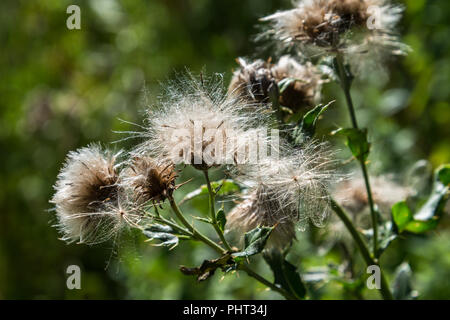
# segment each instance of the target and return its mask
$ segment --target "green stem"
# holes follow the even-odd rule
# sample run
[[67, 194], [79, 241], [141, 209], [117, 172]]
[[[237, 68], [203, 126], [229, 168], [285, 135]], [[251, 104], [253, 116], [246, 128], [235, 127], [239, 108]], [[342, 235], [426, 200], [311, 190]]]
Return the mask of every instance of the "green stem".
[[388, 300], [393, 300], [393, 297], [387, 281], [383, 273], [379, 264], [370, 253], [368, 248], [360, 233], [357, 231], [350, 218], [340, 206], [332, 198], [331, 202], [331, 206], [333, 210], [338, 216], [344, 224], [349, 231], [363, 257], [364, 260], [368, 266], [372, 265], [376, 265], [380, 267], [380, 273], [381, 287], [380, 291], [383, 299]]
[[367, 265], [372, 265], [374, 261], [365, 242], [364, 241], [360, 233], [357, 231], [350, 218], [339, 205], [336, 201], [332, 199], [331, 202], [331, 206], [333, 210], [338, 216], [344, 224], [346, 228], [347, 228], [358, 247]]
[[[345, 96], [351, 119], [352, 124], [355, 129], [359, 129], [357, 121], [354, 107], [350, 92], [351, 80], [345, 69], [342, 54], [338, 53], [336, 58], [338, 69], [339, 77], [341, 81], [341, 88], [343, 89]], [[376, 258], [378, 255], [378, 226], [377, 215], [375, 210], [369, 178], [366, 165], [364, 159], [358, 159], [360, 163], [361, 168], [363, 175], [366, 190], [368, 198], [373, 229], [373, 251]]]
[[228, 243], [224, 236], [223, 232], [220, 228], [217, 221], [215, 207], [215, 194], [216, 194], [214, 190], [212, 190], [211, 181], [210, 183], [209, 175], [207, 170], [203, 170], [209, 194], [209, 201], [210, 213], [213, 225], [213, 226], [221, 241], [227, 250], [231, 252], [232, 250], [231, 246]]
[[155, 217], [154, 219], [157, 221], [167, 225], [178, 231], [182, 234], [192, 237], [195, 235], [188, 230], [171, 221], [160, 216], [161, 217]]
[[169, 198], [169, 201], [172, 209], [177, 217], [182, 223], [193, 235], [196, 239], [203, 242], [212, 248], [217, 252], [220, 254], [222, 254], [226, 253], [226, 250], [221, 247], [216, 243], [207, 237], [205, 236], [197, 230], [186, 220], [184, 216], [175, 202], [173, 198]]
[[[175, 214], [185, 227], [192, 233], [193, 237], [203, 242], [209, 246], [217, 252], [222, 255], [226, 254], [227, 250], [224, 249], [207, 237], [202, 234], [197, 230], [187, 221], [173, 198], [169, 198], [170, 205]], [[239, 268], [247, 273], [251, 277], [255, 279], [268, 287], [284, 296], [287, 299], [296, 299], [283, 289], [278, 287], [254, 271], [244, 264], [240, 264]]]
[[298, 299], [285, 290], [277, 286], [258, 274], [252, 270], [246, 265], [242, 263], [239, 267], [239, 268], [244, 271], [251, 277], [257, 280], [268, 287], [284, 296], [287, 300], [298, 300]]

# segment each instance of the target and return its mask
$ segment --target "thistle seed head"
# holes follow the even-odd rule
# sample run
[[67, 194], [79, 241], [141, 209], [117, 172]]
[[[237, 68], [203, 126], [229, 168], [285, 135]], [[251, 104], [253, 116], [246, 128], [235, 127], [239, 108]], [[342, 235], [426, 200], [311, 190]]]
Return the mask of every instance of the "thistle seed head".
[[159, 162], [156, 160], [149, 157], [136, 157], [132, 159], [129, 167], [125, 169], [122, 178], [122, 186], [131, 190], [131, 192], [136, 203], [142, 204], [151, 201], [154, 203], [162, 203], [169, 197], [171, 197], [176, 188], [175, 181], [178, 176], [173, 163]]
[[376, 59], [379, 63], [388, 55], [404, 55], [409, 51], [409, 47], [398, 40], [395, 29], [402, 15], [403, 7], [391, 4], [389, 0], [301, 0], [294, 3], [294, 9], [279, 12], [260, 19], [269, 23], [269, 28], [257, 38], [271, 38], [277, 41], [279, 49], [296, 47], [303, 51], [309, 51], [313, 54], [339, 51], [345, 54], [348, 62], [356, 69], [362, 69], [363, 62], [369, 59]]
[[[412, 194], [412, 190], [410, 188], [402, 186], [393, 181], [391, 177], [384, 175], [385, 176], [370, 177], [370, 181], [373, 200], [379, 208], [381, 212], [389, 213], [392, 206], [396, 203], [405, 199]], [[361, 177], [357, 177], [351, 180], [347, 179], [337, 184], [333, 193], [334, 198], [347, 210], [355, 214], [357, 214], [368, 208], [368, 199], [364, 179]]]
[[[248, 187], [251, 195], [246, 202], [237, 207], [230, 219], [234, 221], [229, 226], [240, 226], [245, 229], [258, 223], [265, 225], [271, 225], [280, 224], [282, 231], [292, 239], [291, 233], [287, 232], [291, 223], [303, 231], [309, 221], [318, 226], [322, 226], [329, 211], [328, 185], [338, 177], [332, 168], [335, 161], [331, 159], [332, 154], [324, 144], [311, 143], [300, 150], [289, 150], [288, 155], [275, 159], [268, 158], [255, 165], [240, 167], [234, 175], [235, 179]], [[284, 245], [287, 241], [281, 241]]]
[[240, 58], [238, 60], [240, 68], [234, 73], [227, 92], [254, 103], [269, 103], [271, 90], [275, 90], [273, 86], [277, 86], [281, 81], [289, 79], [293, 80], [279, 94], [279, 101], [280, 105], [287, 107], [295, 112], [305, 108], [310, 108], [316, 105], [320, 99], [321, 86], [325, 82], [317, 68], [309, 62], [301, 64], [291, 57], [287, 56], [282, 56], [279, 61], [275, 64], [261, 60], [257, 60], [251, 63], [247, 63], [244, 59]]
[[100, 146], [94, 144], [69, 153], [65, 163], [58, 176], [55, 186], [55, 194], [50, 202], [55, 205], [57, 222], [57, 226], [62, 234], [62, 240], [70, 242], [76, 241], [80, 243], [93, 244], [108, 240], [126, 225], [135, 225], [140, 218], [136, 209], [131, 206], [126, 196], [118, 185], [119, 177], [116, 161], [119, 154], [114, 154], [109, 151], [102, 150]]
[[250, 63], [246, 62], [243, 58], [238, 58], [237, 61], [240, 67], [239, 69], [235, 71], [229, 86], [228, 91], [231, 94], [235, 94], [240, 97], [249, 101], [268, 103], [270, 91], [276, 83], [271, 70], [272, 65], [269, 61], [265, 61], [260, 59]]
[[142, 134], [146, 141], [140, 145], [132, 152], [132, 156], [144, 156], [148, 155], [175, 164], [190, 164], [198, 169], [203, 170], [228, 163], [233, 163], [237, 149], [248, 142], [245, 138], [250, 130], [266, 122], [266, 116], [258, 112], [249, 112], [254, 109], [252, 104], [235, 96], [225, 95], [222, 88], [223, 80], [221, 76], [197, 79], [188, 74], [188, 78], [183, 78], [170, 84], [166, 88], [166, 95], [161, 99], [159, 108], [148, 109], [148, 131]]
[[279, 201], [273, 201], [272, 197], [268, 196], [266, 191], [261, 187], [250, 194], [229, 213], [227, 219], [227, 232], [236, 235], [241, 235], [259, 226], [264, 226], [275, 227], [270, 236], [267, 245], [269, 247], [283, 248], [290, 244], [295, 237], [295, 231], [296, 217], [291, 217], [292, 212], [280, 206]]
[[273, 75], [277, 82], [279, 82], [284, 79], [293, 79], [294, 81], [288, 85], [280, 95], [280, 104], [289, 108], [295, 112], [307, 108], [311, 108], [318, 104], [320, 100], [322, 84], [327, 81], [322, 79], [322, 76], [317, 69], [312, 63], [308, 62], [301, 64], [291, 57], [289, 56], [282, 56], [276, 65], [273, 66], [272, 71]]

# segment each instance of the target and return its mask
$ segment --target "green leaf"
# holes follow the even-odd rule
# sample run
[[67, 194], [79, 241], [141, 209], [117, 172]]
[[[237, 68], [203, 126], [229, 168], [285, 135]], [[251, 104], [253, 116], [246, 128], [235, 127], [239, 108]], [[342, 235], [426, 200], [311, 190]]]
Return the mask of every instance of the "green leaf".
[[408, 300], [414, 298], [416, 294], [414, 294], [411, 283], [412, 273], [411, 269], [408, 263], [404, 262], [396, 269], [395, 276], [392, 287], [393, 289], [393, 293], [394, 299], [399, 300]]
[[435, 172], [434, 177], [434, 181], [432, 191], [430, 196], [425, 204], [421, 208], [414, 216], [414, 219], [420, 221], [428, 221], [436, 217], [440, 217], [442, 213], [448, 197], [449, 186], [448, 185], [449, 181], [449, 177], [450, 165], [446, 165], [438, 168]]
[[284, 78], [278, 82], [279, 93], [282, 94], [289, 86], [295, 82], [299, 81], [301, 82], [305, 82], [304, 80], [296, 78]]
[[225, 228], [226, 222], [227, 222], [225, 213], [223, 209], [224, 208], [220, 208], [217, 212], [216, 217], [217, 222], [220, 229], [223, 232]]
[[419, 221], [415, 220], [411, 222], [406, 226], [405, 230], [409, 232], [417, 234], [421, 234], [434, 229], [436, 228], [438, 224], [438, 220], [436, 219], [432, 219], [434, 220], [424, 221]]
[[148, 237], [150, 241], [153, 240], [158, 240], [161, 242], [158, 244], [155, 246], [168, 246], [171, 250], [178, 245], [179, 239], [172, 228], [170, 226], [158, 224], [154, 224], [147, 227], [143, 230], [144, 235]]
[[[223, 179], [223, 180], [211, 182], [211, 186], [213, 190], [216, 190], [218, 196], [224, 196], [235, 193], [240, 191], [240, 186], [230, 179]], [[181, 200], [180, 204], [185, 203], [183, 202], [189, 201], [199, 196], [206, 195], [210, 194], [209, 193], [206, 183], [197, 189], [189, 193]]]
[[437, 171], [437, 175], [440, 182], [445, 186], [449, 186], [450, 182], [450, 164], [448, 164], [441, 166]]
[[197, 216], [191, 216], [195, 219], [202, 222], [210, 224], [214, 224], [213, 223], [210, 218], [206, 218]]
[[[242, 252], [234, 253], [233, 256], [236, 257], [246, 257], [254, 255], [260, 253], [264, 248], [266, 244], [267, 240], [271, 233], [274, 227], [258, 227], [246, 233], [244, 237], [244, 249]], [[236, 259], [239, 260], [241, 259]]]
[[392, 208], [392, 216], [395, 223], [400, 233], [401, 232], [402, 232], [408, 224], [409, 223], [413, 220], [413, 215], [406, 203], [407, 202], [403, 201], [395, 204]]
[[316, 126], [317, 121], [322, 114], [322, 113], [326, 111], [327, 109], [334, 101], [332, 101], [325, 105], [321, 104], [317, 106], [313, 109], [307, 112], [303, 117], [298, 127], [294, 131], [294, 135], [295, 143], [298, 144], [302, 143], [306, 140], [310, 139], [314, 136], [315, 132]]
[[378, 251], [376, 255], [379, 258], [382, 254], [389, 246], [398, 236], [397, 232], [395, 232], [393, 222], [389, 221], [388, 221], [382, 225], [379, 229], [379, 240]]
[[339, 134], [346, 136], [347, 140], [346, 144], [351, 151], [354, 157], [361, 161], [366, 161], [370, 151], [370, 144], [367, 139], [367, 129], [345, 128], [339, 128], [331, 133], [332, 135]]
[[271, 250], [264, 253], [264, 258], [269, 265], [273, 272], [274, 276], [274, 282], [290, 293], [295, 296], [299, 299], [304, 299], [306, 295], [306, 288], [295, 266], [285, 260], [281, 253], [277, 250]]
[[432, 230], [437, 227], [439, 221], [443, 213], [445, 205], [449, 196], [449, 184], [450, 165], [443, 165], [436, 170], [434, 176], [434, 181], [432, 191], [428, 199], [418, 212], [413, 215], [411, 213], [405, 202], [400, 202], [393, 206], [392, 211], [393, 218], [400, 232], [404, 231], [419, 234]]
[[[396, 225], [395, 222], [387, 221], [379, 224], [378, 235], [378, 250], [375, 255], [378, 259], [382, 254], [389, 246], [398, 236], [398, 232], [395, 229]], [[368, 241], [372, 241], [373, 237], [373, 229], [368, 229], [361, 232], [366, 236]]]

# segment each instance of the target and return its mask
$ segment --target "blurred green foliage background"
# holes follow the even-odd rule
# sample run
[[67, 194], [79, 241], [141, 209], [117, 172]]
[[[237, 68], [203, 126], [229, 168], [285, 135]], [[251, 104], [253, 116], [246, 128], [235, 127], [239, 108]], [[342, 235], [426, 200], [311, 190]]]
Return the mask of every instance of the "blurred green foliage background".
[[[4, 0], [0, 4], [0, 125], [0, 299], [109, 298], [158, 299], [281, 298], [242, 274], [223, 277], [220, 273], [200, 284], [178, 272], [178, 266], [198, 264], [205, 258], [213, 258], [212, 252], [200, 245], [182, 244], [172, 251], [151, 246], [136, 234], [124, 234], [116, 242], [94, 247], [73, 244], [67, 245], [58, 239], [50, 203], [53, 183], [67, 152], [95, 141], [110, 143], [123, 137], [115, 131], [139, 129], [119, 120], [142, 123], [144, 107], [154, 101], [160, 90], [159, 82], [172, 78], [175, 72], [187, 67], [196, 74], [205, 66], [207, 72], [225, 73], [225, 79], [229, 79], [237, 56], [268, 58], [269, 54], [249, 41], [257, 32], [258, 18], [281, 9], [290, 8], [290, 0], [148, 0], [99, 0], [85, 1], [47, 0], [42, 1]], [[388, 61], [389, 74], [374, 73], [366, 75], [366, 80], [356, 84], [353, 92], [361, 125], [368, 127], [373, 148], [369, 170], [374, 174], [393, 173], [401, 179], [418, 159], [426, 159], [435, 167], [450, 160], [450, 2], [445, 0], [405, 0], [406, 13], [401, 25], [402, 39], [414, 49], [407, 57]], [[382, 261], [392, 279], [393, 268], [402, 261], [409, 261], [414, 273], [414, 284], [421, 298], [450, 298], [450, 235], [449, 224], [446, 218], [438, 229], [425, 236], [397, 240]], [[325, 256], [310, 239], [314, 229], [300, 234], [293, 261], [302, 271], [340, 261], [332, 251]], [[325, 86], [325, 100], [337, 99], [337, 103], [327, 113], [320, 125], [323, 136], [338, 125], [349, 124], [342, 97], [335, 84]], [[82, 290], [67, 290], [65, 269], [73, 263], [82, 267]], [[81, 30], [68, 30], [66, 9], [72, 3], [81, 7]], [[349, 298], [341, 284], [331, 281], [322, 290], [321, 298]], [[181, 191], [188, 192], [203, 181], [198, 177]], [[186, 208], [201, 209], [206, 203], [200, 199]], [[114, 146], [125, 148], [138, 141], [126, 141]], [[270, 277], [270, 271], [261, 264], [260, 271]], [[368, 291], [367, 297], [378, 297]]]

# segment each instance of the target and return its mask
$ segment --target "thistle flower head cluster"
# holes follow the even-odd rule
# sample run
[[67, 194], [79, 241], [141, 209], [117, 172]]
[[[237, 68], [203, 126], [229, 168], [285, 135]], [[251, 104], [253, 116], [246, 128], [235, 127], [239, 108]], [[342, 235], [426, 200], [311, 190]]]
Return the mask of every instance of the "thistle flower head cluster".
[[247, 231], [258, 225], [275, 226], [274, 234], [274, 240], [277, 245], [287, 245], [295, 236], [295, 226], [303, 231], [309, 220], [316, 226], [322, 226], [329, 211], [329, 200], [327, 190], [329, 184], [336, 176], [332, 168], [333, 162], [330, 157], [330, 153], [323, 144], [315, 143], [309, 143], [299, 150], [290, 150], [289, 154], [275, 159], [270, 157], [256, 165], [240, 167], [235, 174], [235, 179], [248, 186], [250, 190], [249, 194], [242, 203], [237, 206], [230, 215], [228, 221], [228, 228], [239, 228], [243, 231]]
[[62, 235], [62, 240], [70, 242], [76, 241], [80, 243], [93, 244], [107, 241], [126, 227], [138, 227], [144, 216], [141, 205], [147, 200], [163, 201], [175, 188], [174, 183], [175, 176], [172, 166], [161, 167], [149, 159], [134, 159], [129, 167], [120, 172], [117, 160], [118, 155], [103, 149], [98, 145], [94, 144], [69, 153], [65, 163], [59, 174], [55, 187], [56, 191], [51, 201], [55, 206], [58, 227]]
[[[321, 225], [328, 211], [328, 201], [326, 187], [333, 174], [328, 168], [330, 164], [329, 155], [324, 149], [322, 144], [310, 143], [297, 150], [280, 142], [278, 136], [264, 137], [268, 130], [266, 115], [256, 111], [250, 102], [231, 94], [225, 95], [222, 91], [222, 80], [217, 78], [197, 80], [191, 77], [170, 85], [159, 108], [148, 110], [148, 129], [142, 135], [146, 140], [129, 153], [129, 159], [117, 164], [117, 156], [94, 145], [69, 153], [67, 160], [58, 177], [55, 195], [51, 201], [55, 204], [59, 225], [65, 240], [92, 243], [100, 242], [110, 238], [125, 227], [139, 227], [149, 218], [144, 209], [147, 204], [157, 205], [172, 197], [178, 187], [175, 183], [177, 176], [176, 163], [189, 164], [202, 170], [225, 164], [231, 159], [235, 179], [249, 185], [249, 193], [229, 216], [229, 227], [238, 230], [247, 231], [257, 226], [276, 226], [272, 243], [277, 246], [284, 246], [294, 238], [296, 225], [303, 229], [309, 219], [316, 225]], [[297, 65], [284, 57], [270, 72], [277, 76], [284, 75]], [[257, 150], [257, 157], [253, 158]]]
[[[273, 64], [269, 61], [264, 61], [260, 59], [250, 63], [241, 58], [237, 60], [240, 66], [234, 73], [228, 89], [229, 94], [234, 94], [242, 98], [252, 102], [266, 103], [270, 102], [270, 95], [274, 90], [279, 96], [279, 103], [283, 106], [287, 107], [296, 112], [304, 108], [310, 108], [316, 105], [320, 98], [320, 94], [322, 85], [325, 81], [316, 67], [309, 62], [300, 63], [290, 56], [282, 56], [276, 64]], [[285, 86], [282, 92], [277, 92], [282, 80], [289, 81]]]
[[[281, 48], [299, 47], [303, 50], [309, 50], [315, 53], [323, 51], [339, 51], [347, 54], [348, 61], [356, 66], [362, 62], [376, 58], [378, 60], [388, 55], [403, 55], [409, 50], [408, 46], [401, 43], [396, 35], [395, 28], [399, 21], [403, 10], [401, 6], [391, 4], [389, 0], [301, 0], [295, 2], [293, 9], [278, 12], [261, 19], [268, 22], [271, 26], [259, 37], [269, 37], [275, 39]], [[367, 59], [369, 54], [371, 59]]]

